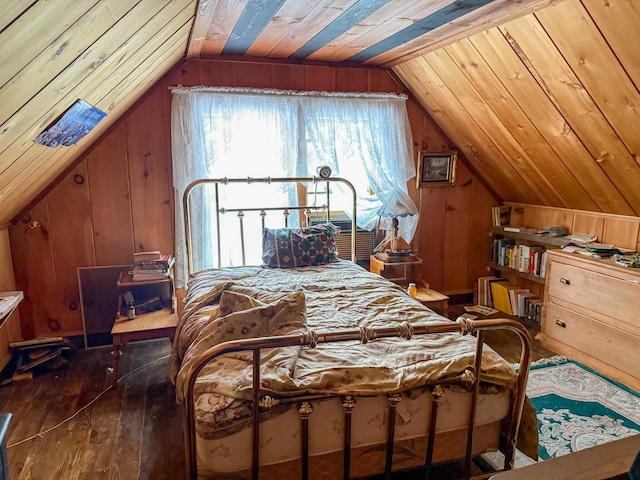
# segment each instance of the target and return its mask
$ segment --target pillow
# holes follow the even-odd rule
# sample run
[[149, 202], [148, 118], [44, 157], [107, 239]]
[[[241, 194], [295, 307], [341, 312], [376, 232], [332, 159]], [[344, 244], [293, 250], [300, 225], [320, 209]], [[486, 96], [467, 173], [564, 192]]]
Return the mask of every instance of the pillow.
[[321, 224], [310, 227], [294, 229], [290, 228], [283, 228], [275, 229], [265, 228], [263, 232], [263, 260], [265, 267], [288, 268], [303, 266], [312, 266], [321, 265], [338, 261], [338, 251], [334, 241], [334, 236], [339, 233], [339, 228], [331, 224]]
[[225, 290], [221, 296], [219, 306], [219, 317], [221, 317], [237, 312], [246, 310], [264, 305], [264, 303], [245, 294], [227, 290]]

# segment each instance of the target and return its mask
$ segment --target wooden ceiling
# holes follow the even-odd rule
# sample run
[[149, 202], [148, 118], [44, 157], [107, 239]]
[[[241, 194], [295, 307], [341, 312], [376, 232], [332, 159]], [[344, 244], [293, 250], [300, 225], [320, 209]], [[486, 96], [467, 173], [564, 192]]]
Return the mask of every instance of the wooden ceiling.
[[[625, 214], [640, 214], [640, 183], [638, 117], [640, 70], [637, 27], [640, 23], [640, 1], [629, 0], [189, 0], [3, 0], [0, 15], [0, 226], [11, 220], [67, 168], [157, 80], [185, 56], [205, 58], [223, 56], [312, 61], [363, 63], [389, 68], [404, 83], [460, 149], [466, 159], [503, 200]], [[93, 131], [73, 147], [46, 148], [33, 140], [79, 98], [108, 113]]]
[[536, 10], [558, 0], [294, 0], [201, 0], [188, 49], [188, 57], [209, 57], [221, 55], [238, 55], [276, 59], [310, 60], [365, 63], [388, 67], [405, 61], [418, 55]]
[[[3, 0], [0, 12], [0, 225], [7, 223], [17, 214], [132, 105], [159, 78], [184, 57], [197, 6], [197, 0]], [[107, 113], [107, 117], [88, 135], [73, 146], [50, 148], [34, 143], [34, 139], [79, 98]]]
[[480, 174], [502, 198], [519, 202], [640, 216], [640, 92], [640, 53], [637, 48], [640, 5], [639, 1], [567, 0], [488, 30], [411, 60], [393, 68]]

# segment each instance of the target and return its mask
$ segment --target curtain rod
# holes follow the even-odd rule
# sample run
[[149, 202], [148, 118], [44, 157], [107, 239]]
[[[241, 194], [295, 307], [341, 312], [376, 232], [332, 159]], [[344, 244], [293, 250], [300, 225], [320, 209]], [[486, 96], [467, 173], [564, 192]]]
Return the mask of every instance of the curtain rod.
[[261, 95], [284, 96], [324, 97], [343, 98], [369, 98], [392, 99], [401, 99], [405, 100], [409, 97], [404, 94], [399, 94], [388, 92], [339, 92], [317, 91], [306, 91], [288, 90], [270, 89], [250, 88], [246, 87], [202, 86], [185, 87], [181, 85], [167, 87], [173, 93], [187, 94], [190, 93], [219, 93], [245, 95]]

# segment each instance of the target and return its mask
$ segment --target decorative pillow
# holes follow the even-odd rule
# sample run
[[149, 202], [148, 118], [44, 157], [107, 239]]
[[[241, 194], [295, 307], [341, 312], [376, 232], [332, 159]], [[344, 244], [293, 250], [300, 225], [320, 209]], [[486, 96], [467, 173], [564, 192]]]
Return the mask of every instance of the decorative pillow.
[[333, 237], [340, 232], [339, 228], [331, 224], [321, 224], [311, 227], [294, 229], [288, 228], [271, 229], [265, 228], [263, 232], [263, 260], [265, 267], [286, 268], [321, 265], [338, 261], [338, 251]]
[[221, 296], [219, 306], [219, 317], [223, 317], [232, 313], [238, 312], [265, 305], [264, 303], [245, 294], [228, 290], [224, 290]]

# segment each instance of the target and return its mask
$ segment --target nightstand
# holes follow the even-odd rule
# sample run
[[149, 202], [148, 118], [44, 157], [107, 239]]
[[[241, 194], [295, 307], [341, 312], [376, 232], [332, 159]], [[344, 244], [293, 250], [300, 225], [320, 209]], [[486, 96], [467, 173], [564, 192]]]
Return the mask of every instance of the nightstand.
[[408, 283], [413, 282], [420, 286], [422, 282], [419, 268], [422, 262], [418, 257], [414, 257], [410, 260], [397, 260], [387, 261], [379, 259], [374, 255], [370, 255], [370, 272], [378, 274], [393, 282], [406, 287]]
[[[159, 280], [134, 281], [128, 273], [122, 272], [117, 283], [118, 293], [118, 310], [115, 322], [111, 332], [113, 343], [112, 353], [113, 359], [113, 385], [117, 385], [119, 360], [122, 353], [122, 348], [130, 341], [136, 341], [153, 339], [168, 338], [173, 342], [178, 320], [174, 305], [175, 301], [172, 275]], [[125, 311], [123, 315], [124, 295], [129, 290], [137, 301], [144, 300], [156, 297], [160, 299], [163, 308], [145, 313], [136, 313], [135, 319], [128, 320]]]
[[420, 273], [421, 259], [417, 257], [409, 260], [400, 260], [384, 261], [378, 258], [374, 255], [370, 255], [370, 271], [380, 275], [395, 283], [406, 287], [411, 282], [416, 283], [417, 287], [417, 294], [416, 299], [430, 308], [437, 308], [440, 313], [447, 318], [448, 315], [448, 303], [449, 297], [430, 288], [428, 284], [423, 281]]

